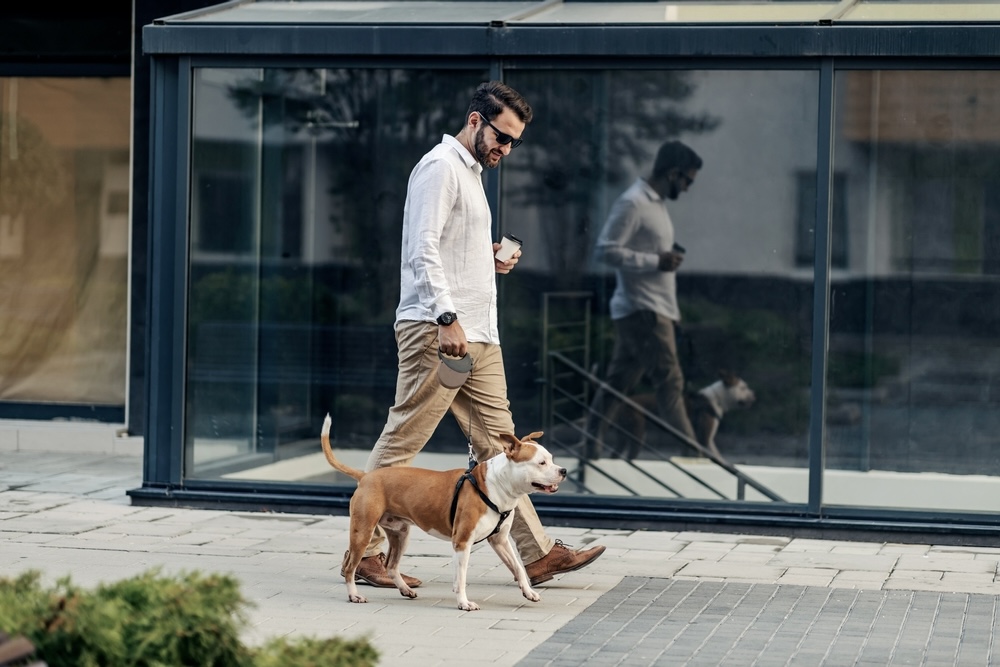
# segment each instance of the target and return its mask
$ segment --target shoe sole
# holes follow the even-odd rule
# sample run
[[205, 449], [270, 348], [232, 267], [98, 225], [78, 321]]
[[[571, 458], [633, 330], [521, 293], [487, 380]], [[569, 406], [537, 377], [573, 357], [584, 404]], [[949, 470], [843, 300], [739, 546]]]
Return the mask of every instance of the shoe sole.
[[[384, 584], [375, 583], [375, 582], [357, 574], [355, 576], [355, 583], [367, 585], [378, 588], [396, 588], [395, 584], [391, 582]], [[421, 580], [416, 580], [415, 583], [408, 583], [409, 588], [416, 588], [421, 586], [422, 584]], [[341, 577], [345, 576], [342, 572]]]
[[529, 580], [530, 585], [534, 586], [549, 581], [558, 575], [576, 571], [592, 563], [604, 553], [603, 549], [591, 558], [573, 567], [548, 573], [537, 578], [533, 578]]

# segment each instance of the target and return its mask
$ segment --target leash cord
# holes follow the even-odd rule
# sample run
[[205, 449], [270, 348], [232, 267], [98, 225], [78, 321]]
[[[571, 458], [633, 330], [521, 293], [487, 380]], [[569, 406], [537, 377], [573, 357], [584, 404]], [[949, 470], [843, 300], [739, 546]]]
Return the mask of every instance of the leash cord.
[[489, 535], [475, 542], [477, 544], [498, 533], [501, 527], [513, 510], [501, 511], [480, 488], [474, 477], [471, 473], [478, 464], [474, 454], [472, 437], [473, 405], [470, 405], [468, 430], [467, 434], [469, 466], [467, 470], [459, 479], [456, 485], [450, 511], [450, 520], [453, 527], [456, 513], [459, 494], [465, 481], [468, 480], [489, 509], [499, 514], [499, 519], [497, 525]]
[[472, 434], [472, 411], [473, 413], [472, 405], [470, 405], [469, 416], [468, 435], [467, 433], [468, 443], [469, 471], [471, 471], [477, 464], [473, 449]]

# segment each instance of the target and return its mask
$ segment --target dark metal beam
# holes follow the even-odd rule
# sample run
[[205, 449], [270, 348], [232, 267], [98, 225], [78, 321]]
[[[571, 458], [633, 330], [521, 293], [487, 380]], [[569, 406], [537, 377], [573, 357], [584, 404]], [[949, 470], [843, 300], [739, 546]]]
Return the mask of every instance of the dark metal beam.
[[215, 25], [170, 23], [147, 26], [143, 29], [144, 50], [151, 55], [180, 54], [274, 56], [475, 56], [512, 57], [534, 56], [679, 57], [966, 57], [990, 56], [1000, 52], [1000, 30], [990, 25], [730, 25], [700, 26], [574, 25], [552, 26], [423, 25], [413, 24], [373, 25]]

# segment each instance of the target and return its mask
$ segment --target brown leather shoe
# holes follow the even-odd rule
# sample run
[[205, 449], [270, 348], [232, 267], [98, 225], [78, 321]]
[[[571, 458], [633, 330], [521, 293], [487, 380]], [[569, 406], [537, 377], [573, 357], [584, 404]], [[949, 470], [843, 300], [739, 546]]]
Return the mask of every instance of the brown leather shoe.
[[598, 546], [585, 550], [578, 551], [571, 549], [560, 540], [557, 540], [551, 551], [540, 559], [526, 566], [526, 570], [532, 586], [551, 580], [556, 575], [578, 570], [596, 560], [605, 550], [606, 546]]
[[[362, 558], [355, 572], [355, 583], [366, 584], [376, 587], [393, 588], [397, 587], [385, 568], [386, 556], [383, 552], [373, 556]], [[407, 586], [414, 589], [422, 584], [421, 580], [403, 574], [402, 577]], [[346, 576], [342, 564], [340, 576]], [[345, 553], [345, 561], [348, 554]]]

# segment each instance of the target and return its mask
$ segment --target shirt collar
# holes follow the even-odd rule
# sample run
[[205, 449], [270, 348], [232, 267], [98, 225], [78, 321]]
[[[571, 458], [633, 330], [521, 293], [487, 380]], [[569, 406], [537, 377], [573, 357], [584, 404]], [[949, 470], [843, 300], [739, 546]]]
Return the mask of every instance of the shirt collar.
[[481, 174], [483, 170], [483, 166], [475, 158], [462, 143], [453, 136], [446, 134], [442, 136], [442, 143], [450, 146], [458, 152], [460, 156], [469, 168], [473, 169], [477, 174]]
[[643, 191], [651, 201], [661, 201], [662, 199], [658, 192], [643, 178], [639, 178], [638, 181], [640, 184]]

